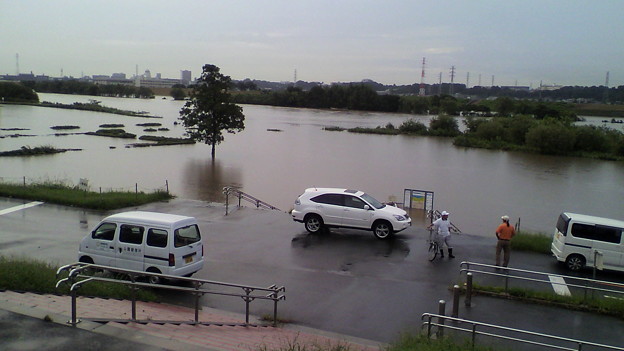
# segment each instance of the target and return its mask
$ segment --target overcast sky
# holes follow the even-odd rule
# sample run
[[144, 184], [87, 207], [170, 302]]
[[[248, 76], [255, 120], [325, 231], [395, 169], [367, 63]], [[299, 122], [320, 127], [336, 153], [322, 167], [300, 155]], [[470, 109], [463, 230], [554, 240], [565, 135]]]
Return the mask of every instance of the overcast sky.
[[494, 75], [494, 85], [522, 85], [536, 87], [541, 84], [580, 85], [587, 86], [604, 85], [609, 71], [609, 86], [624, 85], [624, 0], [427, 0], [341, 0], [266, 0], [262, 1], [158, 0], [0, 0], [0, 74], [16, 74], [19, 53], [19, 72], [61, 76], [61, 69], [66, 76], [124, 73], [132, 77], [137, 67], [140, 75], [148, 68], [153, 75], [160, 72], [163, 78], [180, 78], [180, 70], [191, 70], [193, 77], [198, 76], [204, 63], [214, 64], [234, 79], [248, 78], [275, 81], [293, 81], [296, 69], [298, 80], [332, 83], [371, 79], [384, 84], [411, 84], [420, 82], [423, 56], [427, 59], [424, 83], [451, 82], [451, 66], [455, 67], [454, 82], [475, 85], [490, 86]]

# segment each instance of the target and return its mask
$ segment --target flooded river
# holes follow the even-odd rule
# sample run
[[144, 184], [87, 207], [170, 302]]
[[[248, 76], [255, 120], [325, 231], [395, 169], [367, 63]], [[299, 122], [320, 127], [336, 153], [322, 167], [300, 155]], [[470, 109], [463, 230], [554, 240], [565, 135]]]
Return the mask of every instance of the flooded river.
[[[101, 124], [123, 124], [125, 131], [139, 135], [184, 136], [184, 127], [175, 124], [183, 103], [167, 97], [150, 100], [107, 98], [97, 98], [106, 106], [135, 111], [145, 111], [162, 118], [152, 119], [79, 111], [27, 106], [0, 105], [0, 152], [27, 146], [53, 145], [58, 148], [83, 149], [50, 156], [0, 158], [0, 178], [6, 181], [65, 181], [73, 185], [86, 178], [92, 190], [104, 189], [135, 190], [150, 191], [167, 186], [177, 197], [223, 202], [222, 187], [232, 185], [285, 211], [291, 210], [294, 199], [308, 187], [346, 187], [364, 190], [380, 200], [402, 202], [404, 189], [416, 189], [434, 192], [434, 208], [451, 212], [451, 220], [465, 232], [481, 235], [491, 235], [503, 214], [508, 214], [515, 223], [521, 218], [521, 229], [551, 233], [559, 212], [566, 211], [624, 219], [624, 163], [596, 160], [454, 147], [448, 138], [371, 135], [324, 131], [324, 126], [357, 127], [374, 127], [391, 123], [398, 127], [405, 119], [416, 118], [427, 124], [429, 116], [281, 108], [243, 105], [246, 130], [237, 134], [226, 134], [224, 142], [217, 146], [215, 162], [210, 159], [210, 146], [204, 144], [134, 148], [125, 146], [141, 141], [82, 135], [55, 136], [51, 126], [74, 125], [81, 128], [69, 132], [81, 133], [98, 130]], [[86, 102], [93, 97], [50, 94], [40, 94], [40, 100], [65, 103]], [[164, 131], [146, 132], [138, 123], [160, 122]], [[600, 123], [601, 118], [593, 118], [586, 123]], [[421, 225], [422, 220], [416, 216], [414, 225]], [[15, 134], [26, 136], [9, 137]]]

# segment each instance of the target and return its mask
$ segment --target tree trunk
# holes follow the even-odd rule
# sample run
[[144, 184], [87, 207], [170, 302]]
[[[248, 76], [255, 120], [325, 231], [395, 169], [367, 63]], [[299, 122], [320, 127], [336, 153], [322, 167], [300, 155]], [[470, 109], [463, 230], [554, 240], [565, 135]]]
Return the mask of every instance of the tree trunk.
[[215, 159], [215, 144], [212, 144], [212, 149], [211, 153], [212, 159]]

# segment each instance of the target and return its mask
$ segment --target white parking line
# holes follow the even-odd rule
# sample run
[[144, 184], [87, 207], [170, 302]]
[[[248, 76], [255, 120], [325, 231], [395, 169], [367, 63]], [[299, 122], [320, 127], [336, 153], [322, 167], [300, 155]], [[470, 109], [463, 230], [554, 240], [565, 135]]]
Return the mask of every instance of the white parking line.
[[556, 276], [550, 276], [549, 274], [549, 279], [551, 282], [554, 290], [556, 294], [564, 296], [571, 296], [571, 294], [569, 289], [566, 284], [564, 279], [560, 277]]
[[0, 215], [3, 215], [22, 210], [43, 204], [44, 202], [35, 201], [22, 205], [16, 206], [2, 210], [0, 210]]

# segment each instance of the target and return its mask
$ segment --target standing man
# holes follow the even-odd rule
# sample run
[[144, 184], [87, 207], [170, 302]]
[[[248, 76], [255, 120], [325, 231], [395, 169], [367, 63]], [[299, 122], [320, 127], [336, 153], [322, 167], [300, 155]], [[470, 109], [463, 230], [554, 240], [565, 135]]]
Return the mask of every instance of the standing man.
[[449, 213], [446, 211], [442, 211], [441, 218], [436, 219], [433, 223], [426, 228], [428, 229], [432, 229], [432, 226], [437, 233], [440, 246], [440, 253], [442, 258], [444, 257], [443, 244], [447, 246], [449, 258], [454, 258], [453, 249], [450, 245], [450, 230], [451, 224], [448, 219]]
[[496, 230], [496, 236], [498, 240], [496, 247], [496, 266], [500, 266], [500, 254], [502, 250], [504, 253], [503, 266], [507, 267], [509, 262], [510, 256], [510, 242], [515, 234], [515, 230], [514, 226], [509, 224], [509, 216], [505, 215], [501, 217], [503, 222], [498, 227]]

